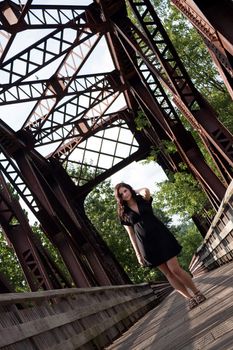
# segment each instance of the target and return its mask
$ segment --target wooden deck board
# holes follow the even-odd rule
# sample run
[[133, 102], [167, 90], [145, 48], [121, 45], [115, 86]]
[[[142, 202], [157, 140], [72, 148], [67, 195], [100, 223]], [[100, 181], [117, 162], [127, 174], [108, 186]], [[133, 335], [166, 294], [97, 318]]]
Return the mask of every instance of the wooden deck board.
[[229, 263], [194, 280], [207, 297], [206, 301], [193, 310], [189, 311], [185, 301], [178, 293], [174, 292], [170, 295], [158, 306], [149, 312], [118, 339], [105, 349], [108, 350], [204, 350], [233, 350], [233, 263]]

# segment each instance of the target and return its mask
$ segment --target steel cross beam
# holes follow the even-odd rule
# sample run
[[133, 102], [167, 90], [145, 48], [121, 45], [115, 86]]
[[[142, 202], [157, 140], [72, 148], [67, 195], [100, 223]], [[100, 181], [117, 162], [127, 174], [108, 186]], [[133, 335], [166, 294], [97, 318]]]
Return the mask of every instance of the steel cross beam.
[[[79, 120], [76, 124], [76, 128], [79, 135], [72, 139], [61, 146], [52, 154], [47, 157], [52, 157], [60, 159], [61, 162], [67, 162], [72, 152], [82, 143], [99, 132], [99, 131], [115, 127], [116, 126], [122, 128], [126, 124], [126, 120], [129, 119], [129, 113], [127, 109], [120, 111], [117, 113], [113, 113], [102, 115], [92, 119], [91, 124], [89, 119], [83, 119]], [[133, 140], [130, 142], [124, 142], [125, 145], [133, 145]], [[115, 141], [112, 137], [110, 141]], [[117, 143], [120, 140], [116, 140]], [[123, 140], [121, 143], [123, 144]], [[113, 156], [114, 159], [114, 153]]]
[[[84, 83], [87, 90], [91, 83], [92, 79], [85, 79], [85, 81], [81, 83], [82, 77], [77, 82], [77, 76], [80, 71], [90, 55], [93, 51], [100, 40], [101, 36], [95, 36], [84, 41], [68, 52], [55, 72], [47, 82], [45, 91], [44, 90], [40, 100], [34, 107], [32, 111], [24, 124], [23, 128], [30, 128], [36, 124], [38, 119], [44, 122], [48, 118], [50, 113], [64, 96], [69, 95], [70, 91], [76, 92], [77, 87]], [[43, 102], [43, 98], [51, 94], [52, 90], [55, 94], [55, 98], [47, 99], [47, 103]], [[96, 76], [94, 79], [96, 84], [98, 79]], [[76, 93], [80, 94], [80, 89]], [[82, 85], [81, 91], [84, 90]], [[43, 114], [46, 114], [46, 118]]]
[[[40, 29], [45, 29], [56, 28], [59, 26], [69, 23], [69, 27], [74, 27], [74, 23], [77, 17], [90, 7], [86, 5], [45, 5], [33, 5], [32, 1], [27, 1], [26, 5], [21, 6], [9, 1], [10, 2], [2, 2], [0, 18], [0, 30], [3, 29], [4, 30], [8, 29], [9, 32], [14, 32], [19, 28], [22, 30], [39, 28]], [[23, 22], [22, 29], [18, 26]], [[83, 20], [83, 25], [86, 25], [84, 18]], [[12, 16], [15, 19], [12, 22]]]
[[[83, 15], [77, 15], [75, 19], [69, 20], [69, 23], [75, 23], [74, 29], [71, 29], [72, 34], [65, 24], [60, 26], [55, 30], [25, 49], [2, 63], [0, 72], [3, 76], [0, 87], [0, 92], [4, 92], [11, 87], [19, 83], [42, 68], [58, 59], [60, 57], [65, 54], [78, 45], [81, 44], [95, 35], [89, 28], [84, 28], [78, 25], [83, 22]], [[24, 68], [19, 72], [18, 69], [18, 65]]]
[[[78, 93], [73, 97], [61, 104], [57, 107], [52, 109], [49, 113], [39, 118], [25, 127], [26, 130], [30, 130], [33, 135], [35, 142], [35, 146], [43, 145], [54, 142], [64, 142], [65, 139], [76, 137], [76, 130], [75, 125], [78, 120], [82, 119], [92, 120], [95, 116], [96, 110], [104, 108], [107, 109], [119, 95], [115, 86], [112, 86], [111, 78], [113, 73], [108, 75], [104, 75], [102, 79], [95, 81], [93, 85], [93, 80], [87, 80], [88, 84], [87, 88], [83, 91]], [[120, 89], [124, 89], [124, 87], [121, 83]]]
[[[102, 79], [106, 78], [110, 73], [108, 73], [102, 73], [79, 75], [75, 75], [72, 80], [72, 76], [61, 76], [53, 77], [49, 79], [40, 79], [22, 82], [15, 86], [0, 94], [0, 106], [17, 103], [23, 103], [33, 101], [40, 101], [48, 99], [53, 99], [54, 101], [58, 101], [58, 98], [61, 99], [61, 91], [63, 92], [63, 96], [70, 96], [75, 95], [79, 93], [86, 93], [89, 89], [95, 91], [100, 91], [101, 87], [98, 86], [98, 82]], [[38, 108], [35, 114], [35, 106], [27, 119], [24, 123], [24, 128], [29, 128], [30, 124], [36, 124], [36, 120], [44, 117], [42, 106], [39, 114]], [[44, 112], [48, 112], [49, 108], [47, 106], [47, 110]], [[66, 89], [61, 89], [63, 85]], [[59, 87], [60, 85], [60, 90], [55, 87]], [[54, 107], [54, 103], [50, 108]], [[68, 81], [70, 83], [68, 86]]]

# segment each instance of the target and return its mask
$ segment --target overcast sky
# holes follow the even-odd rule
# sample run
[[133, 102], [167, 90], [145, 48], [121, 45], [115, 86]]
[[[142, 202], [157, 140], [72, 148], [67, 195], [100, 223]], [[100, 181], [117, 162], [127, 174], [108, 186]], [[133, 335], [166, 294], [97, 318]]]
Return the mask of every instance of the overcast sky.
[[134, 162], [115, 174], [111, 177], [111, 181], [114, 187], [118, 182], [124, 182], [129, 184], [135, 189], [144, 187], [148, 187], [152, 194], [156, 189], [156, 183], [166, 180], [166, 176], [162, 168], [158, 164], [154, 162], [150, 162], [149, 164], [143, 164], [143, 162]]

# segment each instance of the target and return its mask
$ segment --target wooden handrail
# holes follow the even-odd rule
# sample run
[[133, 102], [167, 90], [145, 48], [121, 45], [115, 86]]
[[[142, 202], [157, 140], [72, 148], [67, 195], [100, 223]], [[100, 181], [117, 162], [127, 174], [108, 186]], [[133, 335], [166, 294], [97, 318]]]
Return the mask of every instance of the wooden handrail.
[[43, 350], [60, 349], [77, 349], [87, 344], [100, 348], [108, 344], [152, 308], [153, 308], [167, 296], [173, 290], [167, 282], [150, 284], [146, 283], [136, 285], [110, 286], [87, 288], [73, 288], [58, 290], [45, 291], [22, 293], [14, 293], [0, 294], [0, 310], [1, 314], [0, 323], [0, 348], [9, 346], [13, 349], [21, 348], [25, 350], [39, 349]]
[[197, 251], [192, 259], [189, 269], [193, 275], [199, 275], [203, 273], [214, 269], [224, 264], [233, 260], [233, 180], [229, 186], [225, 194], [224, 198], [214, 219], [201, 245], [197, 250]]

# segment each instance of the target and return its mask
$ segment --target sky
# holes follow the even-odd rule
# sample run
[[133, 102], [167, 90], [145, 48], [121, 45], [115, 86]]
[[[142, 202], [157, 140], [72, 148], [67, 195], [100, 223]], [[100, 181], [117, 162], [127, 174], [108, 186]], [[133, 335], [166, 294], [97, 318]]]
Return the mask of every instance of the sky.
[[150, 188], [149, 189], [152, 194], [157, 190], [157, 183], [161, 182], [167, 179], [167, 178], [162, 168], [157, 164], [159, 163], [151, 162], [146, 164], [142, 162], [134, 162], [129, 165], [112, 176], [110, 178], [113, 186], [120, 182], [124, 182], [130, 184], [134, 189], [138, 189], [144, 187]]

